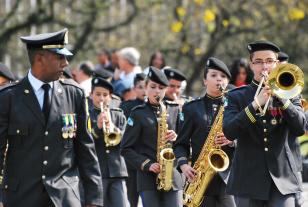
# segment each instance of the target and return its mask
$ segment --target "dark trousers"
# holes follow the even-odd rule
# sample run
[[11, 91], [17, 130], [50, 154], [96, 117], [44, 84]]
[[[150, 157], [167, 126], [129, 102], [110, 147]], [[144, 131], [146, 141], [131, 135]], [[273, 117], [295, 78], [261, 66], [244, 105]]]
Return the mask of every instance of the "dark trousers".
[[128, 169], [128, 173], [129, 177], [126, 180], [127, 189], [127, 193], [128, 199], [130, 203], [130, 207], [137, 207], [138, 205], [138, 201], [139, 195], [137, 191], [137, 171], [133, 169]]
[[270, 197], [268, 201], [254, 199], [243, 197], [237, 197], [235, 198], [237, 207], [295, 207], [295, 194], [282, 195], [273, 183], [272, 187], [273, 186], [270, 193]]
[[142, 201], [143, 207], [182, 207], [183, 205], [182, 199], [183, 191], [172, 191], [166, 192], [154, 190], [150, 190], [148, 191], [144, 191], [140, 192], [140, 194]]
[[206, 195], [205, 194], [204, 199], [201, 204], [200, 207], [236, 207], [234, 197], [233, 195], [227, 195], [226, 192], [226, 184], [221, 181], [222, 182], [217, 182], [217, 184], [216, 188], [220, 190], [219, 191], [217, 194], [218, 195]]
[[124, 178], [107, 178], [109, 179], [103, 178], [103, 192], [104, 206], [109, 207], [129, 207], [129, 203], [128, 203], [126, 187], [125, 180]]

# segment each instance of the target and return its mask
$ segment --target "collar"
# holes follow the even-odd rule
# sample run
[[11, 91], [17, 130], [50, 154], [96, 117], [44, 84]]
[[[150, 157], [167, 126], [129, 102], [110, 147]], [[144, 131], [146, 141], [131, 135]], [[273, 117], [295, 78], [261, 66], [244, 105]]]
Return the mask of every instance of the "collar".
[[205, 96], [206, 97], [212, 100], [217, 100], [222, 98], [222, 95], [215, 97], [213, 97], [206, 93]]
[[[43, 84], [44, 84], [46, 83], [42, 81], [33, 76], [31, 69], [30, 69], [28, 73], [28, 79], [34, 91], [36, 92], [41, 88]], [[52, 82], [47, 83], [51, 86], [52, 89], [53, 87], [53, 82]]]

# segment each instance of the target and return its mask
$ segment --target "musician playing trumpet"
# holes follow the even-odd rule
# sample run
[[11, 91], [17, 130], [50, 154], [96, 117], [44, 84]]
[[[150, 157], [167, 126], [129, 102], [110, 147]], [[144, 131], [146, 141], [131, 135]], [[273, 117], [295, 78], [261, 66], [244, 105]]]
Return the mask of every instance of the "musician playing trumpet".
[[[206, 93], [204, 97], [191, 101], [183, 106], [183, 123], [174, 147], [174, 151], [178, 160], [178, 169], [183, 173], [190, 183], [194, 183], [197, 185], [202, 182], [197, 177], [197, 173], [207, 173], [196, 171], [193, 167], [201, 154], [203, 146], [207, 142], [209, 133], [218, 112], [221, 106], [223, 107], [223, 91], [227, 86], [231, 77], [229, 70], [225, 64], [217, 58], [212, 57], [208, 59], [204, 72], [204, 77], [203, 81], [206, 88]], [[198, 192], [196, 194], [204, 194], [195, 196], [197, 197], [202, 197], [200, 207], [234, 207], [235, 205], [233, 197], [225, 193], [227, 179], [229, 170], [225, 170], [224, 172], [220, 172], [213, 177], [204, 193]], [[215, 141], [214, 145], [222, 146], [222, 150], [228, 153], [231, 161], [234, 142], [228, 140], [222, 132], [217, 131], [214, 136]], [[188, 192], [184, 192], [184, 201], [191, 196]], [[192, 200], [187, 202], [190, 206], [195, 206], [195, 204], [190, 205], [195, 199], [193, 196]], [[189, 157], [191, 157], [191, 166], [189, 163]], [[199, 188], [196, 189], [197, 192]]]
[[126, 192], [126, 185], [125, 180], [128, 175], [124, 158], [120, 154], [120, 146], [119, 142], [122, 136], [122, 132], [125, 128], [126, 120], [123, 112], [120, 108], [110, 107], [111, 97], [113, 90], [113, 86], [105, 79], [98, 77], [94, 77], [92, 80], [91, 98], [92, 98], [94, 107], [90, 108], [90, 115], [92, 128], [91, 133], [94, 139], [98, 159], [102, 176], [103, 188], [104, 206], [117, 207], [128, 207], [129, 205]]
[[[300, 70], [297, 66], [282, 64], [281, 67], [286, 71], [281, 76], [277, 75], [277, 85], [286, 85], [279, 90], [276, 89], [280, 87], [270, 87], [271, 76], [277, 72], [277, 54], [280, 50], [278, 46], [271, 42], [262, 40], [249, 43], [247, 48], [250, 54], [250, 66], [254, 74], [254, 79], [251, 84], [246, 86], [235, 89], [229, 92], [227, 96], [227, 104], [225, 108], [223, 127], [224, 135], [233, 140], [237, 139], [237, 143], [229, 180], [227, 187], [227, 193], [234, 195], [238, 207], [295, 207], [295, 194], [301, 190], [300, 181], [295, 163], [294, 158], [288, 144], [288, 141], [294, 142], [297, 136], [304, 134], [306, 121], [303, 110], [301, 106], [299, 95], [291, 98], [283, 98], [279, 91], [287, 94], [291, 94], [285, 89], [291, 85], [300, 88], [303, 82]], [[291, 68], [283, 68], [286, 66]]]

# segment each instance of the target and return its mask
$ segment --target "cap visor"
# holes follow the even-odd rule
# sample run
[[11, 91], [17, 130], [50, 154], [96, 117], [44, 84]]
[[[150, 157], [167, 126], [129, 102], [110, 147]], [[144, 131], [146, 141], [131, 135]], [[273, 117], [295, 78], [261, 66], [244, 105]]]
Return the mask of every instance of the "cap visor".
[[50, 51], [61, 55], [68, 56], [72, 56], [73, 55], [69, 50], [65, 48], [60, 48], [62, 49], [58, 48], [54, 48], [56, 49], [47, 49]]

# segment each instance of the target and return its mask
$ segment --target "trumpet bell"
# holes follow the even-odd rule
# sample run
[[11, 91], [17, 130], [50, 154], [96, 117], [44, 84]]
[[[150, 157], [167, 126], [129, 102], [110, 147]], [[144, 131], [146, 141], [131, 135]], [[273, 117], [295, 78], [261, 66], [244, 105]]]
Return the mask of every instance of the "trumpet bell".
[[304, 74], [302, 70], [296, 65], [288, 63], [283, 64], [277, 66], [277, 67], [273, 69], [269, 75], [268, 79], [268, 83], [271, 88], [274, 95], [280, 98], [289, 99], [293, 98], [300, 94], [303, 89], [304, 85]]

